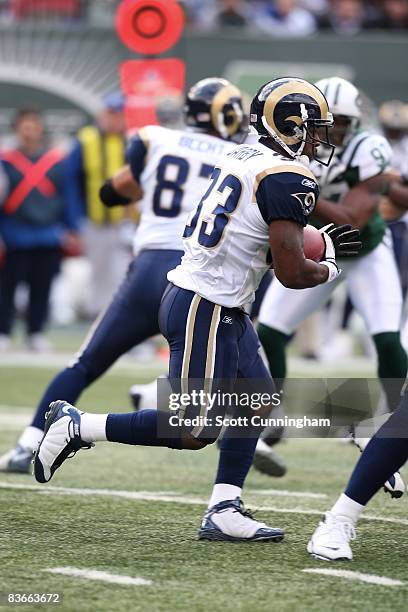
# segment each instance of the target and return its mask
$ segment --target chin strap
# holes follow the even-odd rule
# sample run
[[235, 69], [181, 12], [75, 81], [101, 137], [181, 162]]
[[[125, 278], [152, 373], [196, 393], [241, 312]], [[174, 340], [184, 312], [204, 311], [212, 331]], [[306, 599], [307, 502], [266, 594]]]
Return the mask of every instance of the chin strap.
[[[307, 134], [306, 129], [304, 125], [302, 127], [302, 136], [298, 135], [299, 141], [299, 149], [295, 152], [273, 131], [270, 128], [266, 120], [265, 116], [262, 116], [262, 123], [264, 127], [268, 133], [277, 144], [284, 149], [287, 153], [292, 159], [296, 159], [297, 157], [301, 156], [304, 148]], [[300, 127], [296, 127], [296, 131], [300, 131]], [[303, 119], [303, 113], [302, 116]]]

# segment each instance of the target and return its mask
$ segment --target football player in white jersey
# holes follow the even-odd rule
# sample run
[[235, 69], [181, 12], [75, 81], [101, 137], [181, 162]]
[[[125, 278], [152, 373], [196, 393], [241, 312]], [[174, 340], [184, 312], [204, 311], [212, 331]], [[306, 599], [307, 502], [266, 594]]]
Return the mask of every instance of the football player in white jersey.
[[[164, 410], [144, 410], [127, 414], [84, 414], [65, 401], [53, 402], [47, 419], [45, 433], [35, 457], [34, 470], [38, 482], [48, 482], [70, 453], [101, 440], [131, 444], [198, 450], [215, 441], [223, 425], [223, 416], [227, 408], [218, 392], [233, 389], [237, 379], [244, 379], [246, 390], [274, 393], [273, 382], [258, 352], [258, 338], [243, 307], [251, 301], [262, 277], [273, 261], [276, 276], [287, 286], [296, 289], [329, 283], [339, 275], [335, 254], [355, 254], [362, 245], [356, 239], [359, 233], [348, 226], [323, 232], [325, 251], [321, 264], [306, 259], [303, 252], [303, 229], [315, 205], [319, 189], [307, 162], [315, 155], [322, 135], [333, 122], [325, 97], [316, 87], [300, 79], [283, 78], [266, 83], [259, 91], [251, 104], [251, 122], [261, 137], [258, 143], [240, 145], [225, 155], [213, 172], [208, 189], [189, 218], [183, 234], [185, 254], [180, 264], [167, 275], [170, 282], [162, 298], [159, 316], [160, 327], [170, 346], [169, 377], [180, 408], [176, 415]], [[244, 508], [241, 499], [241, 490], [252, 460], [260, 427], [252, 421], [253, 411], [247, 410], [247, 422], [229, 425], [222, 440], [216, 482], [199, 534], [200, 539], [232, 541], [281, 540], [284, 532], [256, 521]]]
[[[332, 139], [337, 151], [328, 167], [315, 162], [311, 165], [319, 181], [321, 193], [312, 217], [319, 223], [349, 223], [361, 230], [362, 249], [358, 258], [340, 263], [343, 273], [335, 282], [298, 292], [286, 287], [277, 279], [272, 283], [265, 296], [260, 311], [258, 333], [267, 356], [272, 376], [281, 382], [286, 376], [285, 346], [302, 321], [326, 303], [339, 282], [346, 282], [349, 294], [355, 308], [362, 316], [376, 347], [378, 359], [378, 375], [382, 382], [391, 411], [398, 404], [401, 385], [396, 384], [396, 379], [403, 381], [407, 372], [407, 357], [400, 341], [400, 327], [402, 311], [402, 298], [400, 282], [389, 235], [378, 208], [383, 186], [387, 184], [392, 152], [388, 143], [381, 134], [360, 130], [361, 110], [359, 91], [352, 83], [334, 76], [320, 81], [315, 85], [326, 95], [335, 120]], [[404, 493], [405, 487], [400, 475], [396, 474], [385, 486], [392, 496], [399, 497]], [[265, 433], [258, 452], [262, 455], [264, 470], [268, 452], [264, 445], [276, 442]], [[361, 439], [361, 445], [367, 443]]]
[[145, 340], [159, 333], [158, 314], [161, 297], [167, 283], [167, 273], [179, 263], [183, 254], [182, 235], [187, 218], [204, 191], [214, 167], [223, 154], [234, 146], [234, 139], [241, 143], [247, 132], [247, 117], [244, 113], [241, 92], [225, 79], [209, 78], [196, 83], [187, 94], [185, 109], [186, 130], [174, 130], [156, 126], [146, 126], [131, 140], [127, 154], [128, 164], [101, 188], [101, 198], [106, 205], [125, 205], [137, 199], [141, 218], [134, 242], [135, 257], [121, 286], [107, 309], [95, 323], [79, 352], [69, 365], [52, 380], [40, 401], [31, 425], [24, 430], [15, 448], [0, 458], [0, 470], [28, 473], [34, 450], [43, 436], [45, 418], [50, 402], [63, 397], [74, 403], [84, 390], [111, 367], [119, 357]]

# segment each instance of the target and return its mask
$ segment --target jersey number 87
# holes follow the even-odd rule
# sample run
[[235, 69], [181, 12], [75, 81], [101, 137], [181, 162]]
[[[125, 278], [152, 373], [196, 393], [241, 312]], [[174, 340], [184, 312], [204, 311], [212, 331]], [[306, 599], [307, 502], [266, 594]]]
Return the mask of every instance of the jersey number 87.
[[[171, 155], [164, 155], [158, 164], [156, 176], [156, 184], [153, 195], [153, 208], [154, 212], [157, 216], [168, 217], [174, 217], [178, 216], [181, 210], [184, 191], [184, 187], [188, 177], [190, 169], [190, 163], [184, 158]], [[203, 163], [200, 168], [199, 177], [204, 178], [210, 178], [215, 166]], [[163, 191], [172, 192], [172, 196], [170, 204], [164, 205], [162, 201]], [[176, 175], [173, 179], [168, 178], [170, 168], [176, 168]]]

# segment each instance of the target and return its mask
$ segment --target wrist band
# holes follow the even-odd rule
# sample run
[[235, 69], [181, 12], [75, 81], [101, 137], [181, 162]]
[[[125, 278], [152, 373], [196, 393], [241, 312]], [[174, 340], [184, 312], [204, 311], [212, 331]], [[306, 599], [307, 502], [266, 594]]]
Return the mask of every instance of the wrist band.
[[334, 280], [341, 272], [336, 263], [329, 261], [321, 261], [320, 264], [323, 265], [328, 268], [329, 273], [328, 276], [327, 280], [324, 282], [330, 282]]

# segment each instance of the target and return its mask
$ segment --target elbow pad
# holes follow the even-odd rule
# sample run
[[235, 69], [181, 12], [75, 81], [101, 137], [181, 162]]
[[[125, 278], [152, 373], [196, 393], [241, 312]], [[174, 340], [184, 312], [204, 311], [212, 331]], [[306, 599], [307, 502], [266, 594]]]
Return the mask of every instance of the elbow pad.
[[108, 207], [122, 206], [130, 204], [132, 200], [119, 194], [113, 186], [111, 179], [109, 179], [101, 187], [99, 192], [99, 196], [104, 205]]

